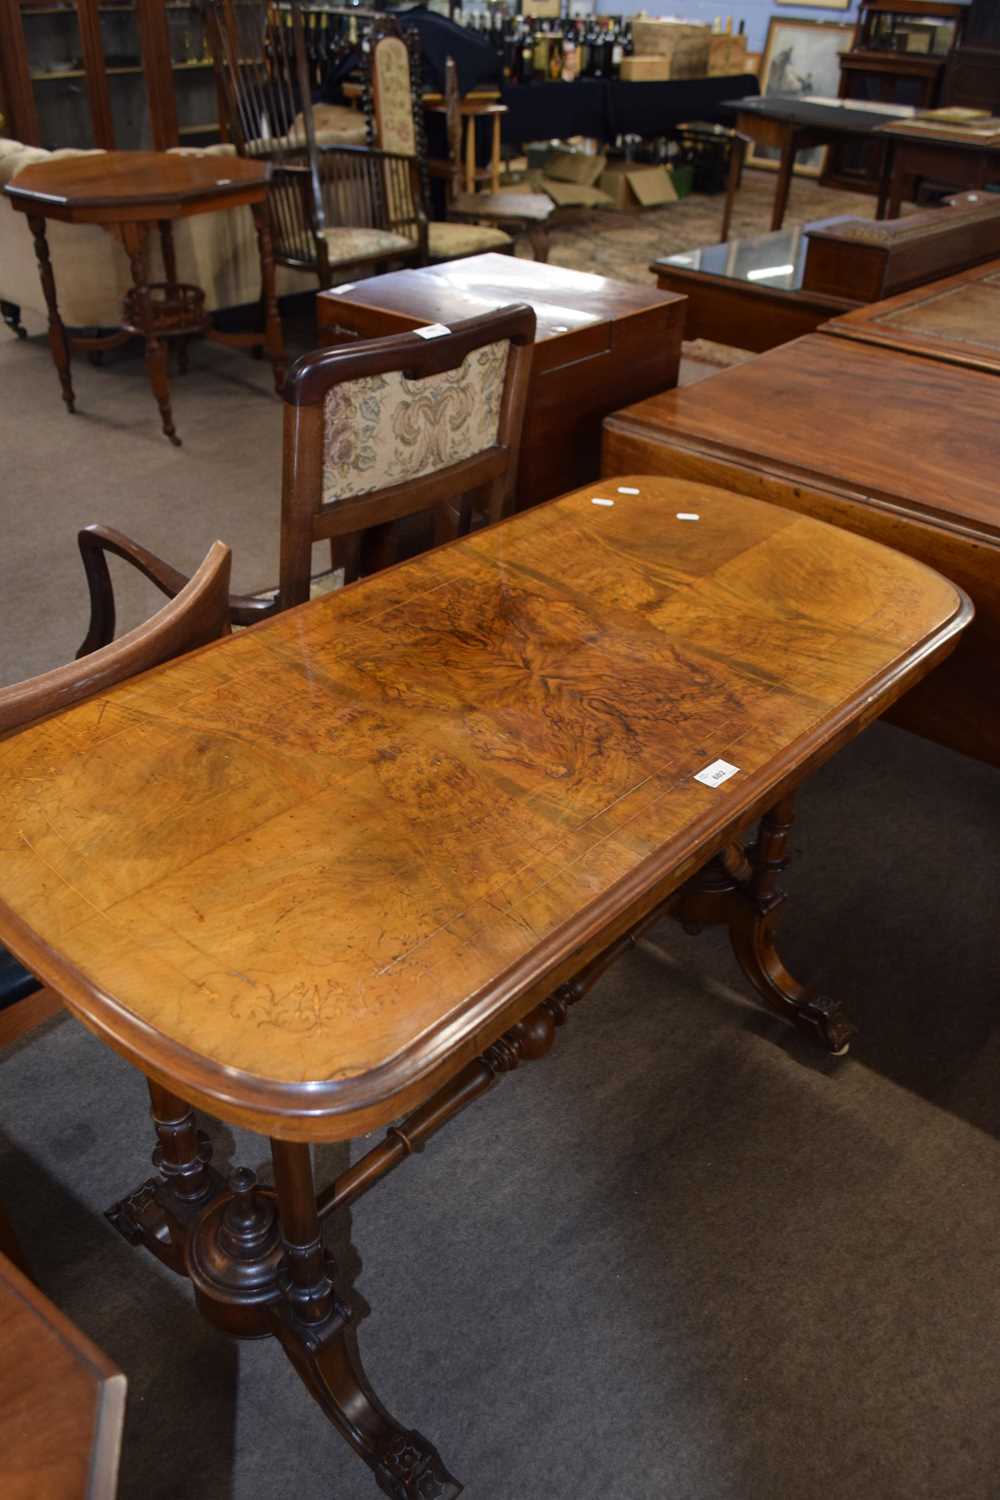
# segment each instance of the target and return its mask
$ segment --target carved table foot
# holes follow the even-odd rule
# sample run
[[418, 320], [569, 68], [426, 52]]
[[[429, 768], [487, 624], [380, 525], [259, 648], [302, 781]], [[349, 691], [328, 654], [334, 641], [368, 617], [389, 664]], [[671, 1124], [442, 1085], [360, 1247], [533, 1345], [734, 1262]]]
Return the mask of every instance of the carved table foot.
[[846, 1053], [856, 1029], [840, 1002], [825, 998], [795, 979], [785, 967], [775, 947], [775, 928], [787, 895], [777, 882], [787, 863], [787, 846], [794, 815], [792, 797], [788, 797], [763, 817], [756, 842], [744, 853], [736, 846], [726, 849], [683, 889], [672, 913], [687, 931], [695, 933], [705, 925], [727, 924], [734, 952], [744, 974], [768, 1009], [792, 1024], [825, 1051], [838, 1055]]
[[285, 1257], [278, 1277], [283, 1296], [269, 1307], [271, 1326], [299, 1375], [326, 1415], [371, 1469], [381, 1490], [395, 1500], [451, 1500], [462, 1493], [462, 1486], [449, 1473], [434, 1446], [419, 1433], [403, 1428], [386, 1410], [371, 1387], [349, 1329], [350, 1313], [334, 1291], [335, 1265], [322, 1245], [308, 1146], [271, 1141]]

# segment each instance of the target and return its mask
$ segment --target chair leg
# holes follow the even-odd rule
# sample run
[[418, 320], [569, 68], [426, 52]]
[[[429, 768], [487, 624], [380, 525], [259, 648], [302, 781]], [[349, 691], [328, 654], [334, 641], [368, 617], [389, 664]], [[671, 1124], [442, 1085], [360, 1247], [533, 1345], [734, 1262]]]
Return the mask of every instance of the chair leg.
[[380, 1489], [395, 1500], [454, 1500], [463, 1488], [447, 1470], [434, 1446], [418, 1432], [401, 1427], [381, 1403], [370, 1384], [349, 1327], [350, 1312], [334, 1293], [335, 1264], [322, 1243], [308, 1145], [272, 1140], [272, 1154], [285, 1259], [281, 1280], [284, 1296], [269, 1306], [272, 1326], [294, 1368], [325, 1414], [371, 1469]]

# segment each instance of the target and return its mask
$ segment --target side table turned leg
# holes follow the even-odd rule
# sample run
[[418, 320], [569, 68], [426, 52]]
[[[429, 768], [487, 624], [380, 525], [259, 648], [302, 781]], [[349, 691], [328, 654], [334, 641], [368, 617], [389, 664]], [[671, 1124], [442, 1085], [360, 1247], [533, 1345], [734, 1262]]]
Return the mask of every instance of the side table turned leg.
[[725, 850], [685, 887], [673, 913], [687, 932], [696, 933], [705, 925], [727, 924], [733, 949], [742, 971], [768, 1009], [795, 1027], [824, 1050], [835, 1055], [846, 1053], [856, 1029], [841, 1003], [820, 995], [794, 978], [785, 968], [775, 946], [775, 928], [787, 897], [778, 880], [787, 863], [787, 846], [794, 815], [794, 799], [789, 794], [762, 818], [756, 842], [744, 854], [737, 846]]
[[[174, 446], [182, 446], [174, 426], [170, 400], [167, 350], [163, 341], [155, 333], [147, 295], [145, 343], [145, 358], [147, 373], [160, 413], [163, 432]], [[148, 225], [144, 223], [131, 223], [121, 225], [122, 240], [130, 262], [134, 289], [141, 296], [148, 283], [147, 260]]]
[[70, 414], [75, 411], [75, 397], [71, 380], [69, 340], [59, 312], [54, 278], [47, 240], [45, 217], [29, 216], [28, 222], [33, 236], [41, 282], [47, 305], [49, 324], [48, 334], [50, 347], [59, 378], [64, 402]]
[[463, 1488], [448, 1472], [435, 1448], [420, 1433], [402, 1428], [384, 1408], [369, 1383], [348, 1328], [350, 1311], [337, 1299], [334, 1288], [334, 1264], [322, 1244], [308, 1145], [271, 1141], [285, 1257], [279, 1277], [284, 1296], [269, 1307], [275, 1333], [299, 1375], [329, 1419], [370, 1467], [380, 1489], [394, 1500], [454, 1500]]
[[276, 393], [280, 395], [283, 388], [287, 363], [280, 314], [277, 299], [271, 225], [266, 201], [252, 205], [258, 241], [262, 285], [261, 300], [264, 311], [264, 347], [272, 365]]

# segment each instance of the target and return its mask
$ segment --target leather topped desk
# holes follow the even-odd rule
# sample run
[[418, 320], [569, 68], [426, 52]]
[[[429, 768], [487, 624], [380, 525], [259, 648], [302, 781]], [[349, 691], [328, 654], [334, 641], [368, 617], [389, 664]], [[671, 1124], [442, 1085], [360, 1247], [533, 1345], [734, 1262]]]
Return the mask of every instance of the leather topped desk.
[[836, 318], [823, 325], [819, 331], [993, 373], [1000, 373], [1000, 259]]
[[671, 293], [499, 254], [487, 254], [445, 264], [373, 277], [318, 296], [317, 317], [321, 333], [377, 337], [438, 323], [446, 324], [516, 302], [527, 302], [536, 310], [537, 330], [520, 457], [518, 488], [521, 504], [549, 498], [597, 477], [600, 469], [601, 418], [623, 404], [677, 384], [685, 300]]
[[[461, 1490], [430, 1443], [389, 1416], [363, 1374], [319, 1221], [345, 1208], [502, 1075], [545, 1055], [573, 1006], [644, 926], [670, 913], [689, 928], [724, 922], [743, 970], [764, 1003], [830, 1052], [844, 1049], [851, 1030], [838, 1005], [793, 980], [778, 960], [774, 936], [795, 786], [950, 652], [971, 617], [968, 600], [949, 582], [901, 555], [783, 510], [696, 485], [638, 477], [587, 487], [200, 650], [0, 742], [0, 939], [58, 989], [71, 1011], [151, 1077], [160, 1173], [113, 1210], [121, 1232], [193, 1281], [205, 1316], [231, 1334], [277, 1337], [317, 1401], [395, 1500], [449, 1500]], [[221, 1180], [186, 1103], [271, 1135], [276, 1189], [259, 1188], [249, 1170]], [[307, 1142], [353, 1137], [391, 1120], [389, 1131], [316, 1199]], [[761, 835], [748, 858], [740, 834], [762, 813]]]
[[618, 413], [605, 422], [605, 471], [637, 468], [713, 483], [823, 519], [921, 558], [963, 586], [976, 602], [977, 617], [966, 641], [934, 680], [920, 687], [893, 715], [896, 721], [964, 752], [1000, 765], [1000, 517], [1000, 388], [993, 374], [818, 333], [779, 347], [692, 389], [665, 393]]

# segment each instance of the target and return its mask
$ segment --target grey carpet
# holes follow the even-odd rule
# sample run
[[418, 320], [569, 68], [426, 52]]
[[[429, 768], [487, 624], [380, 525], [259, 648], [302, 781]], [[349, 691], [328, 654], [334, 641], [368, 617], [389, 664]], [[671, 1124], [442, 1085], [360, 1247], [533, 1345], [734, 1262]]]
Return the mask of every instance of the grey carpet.
[[[1000, 1314], [1000, 1097], [998, 773], [880, 725], [817, 776], [802, 800], [784, 948], [790, 964], [848, 1001], [863, 1030], [853, 1056], [830, 1065], [746, 1002], [746, 989], [719, 934], [688, 939], [671, 927], [616, 966], [575, 1014], [549, 1060], [518, 1072], [332, 1228], [374, 1383], [395, 1414], [429, 1434], [476, 1500], [990, 1500], [1000, 1494], [1000, 1391], [995, 1332]], [[271, 1343], [232, 1346], [200, 1321], [184, 1284], [114, 1235], [100, 1211], [147, 1174], [149, 1145], [142, 1080], [68, 1018], [0, 1057], [0, 1190], [43, 1289], [122, 1366], [131, 1382], [120, 1492], [124, 1500], [356, 1500], [377, 1494], [366, 1471], [331, 1431]], [[262, 367], [203, 346], [174, 394], [182, 451], [163, 443], [139, 359], [78, 366], [81, 415], [63, 415], [44, 343], [0, 342], [5, 464], [0, 481], [5, 526], [0, 681], [65, 660], [83, 635], [85, 597], [71, 532], [93, 518], [119, 525], [184, 567], [194, 564], [217, 533], [234, 544], [238, 587], [267, 583], [275, 571], [280, 415]], [[262, 1163], [264, 1143], [217, 1128], [217, 1159]], [[325, 1180], [344, 1162], [344, 1148], [323, 1148], [318, 1169]], [[149, 599], [129, 588], [123, 622], [143, 614]]]

